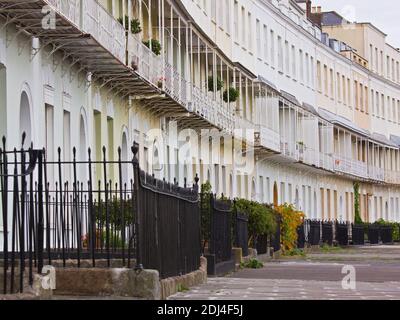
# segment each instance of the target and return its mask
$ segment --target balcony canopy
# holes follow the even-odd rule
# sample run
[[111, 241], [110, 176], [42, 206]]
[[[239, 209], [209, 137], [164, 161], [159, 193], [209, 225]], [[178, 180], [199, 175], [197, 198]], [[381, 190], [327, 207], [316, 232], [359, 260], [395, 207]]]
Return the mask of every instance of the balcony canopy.
[[390, 140], [384, 135], [376, 133], [373, 133], [371, 136], [372, 140], [373, 140], [376, 142], [381, 142], [379, 143], [386, 145], [384, 146], [389, 146], [398, 149], [400, 145], [400, 144], [397, 144]]
[[391, 134], [390, 139], [392, 142], [393, 143], [398, 147], [400, 147], [400, 137], [395, 135], [392, 135]]
[[331, 123], [358, 134], [364, 137], [369, 138], [370, 136], [370, 132], [357, 126], [349, 120], [346, 118], [339, 115], [337, 115], [325, 109], [321, 108], [319, 108], [319, 114], [322, 118]]
[[361, 128], [356, 125], [346, 118], [335, 114], [323, 108], [319, 108], [319, 113], [320, 117], [333, 124], [341, 127], [347, 130], [355, 133], [373, 142], [389, 147], [398, 149], [400, 146], [400, 137], [397, 137], [398, 143], [393, 140], [393, 135], [390, 140], [384, 135], [376, 133], [371, 133], [367, 130]]
[[277, 87], [276, 88], [275, 84], [263, 77], [264, 76], [258, 75], [258, 77], [256, 81], [257, 82], [263, 85], [265, 85], [275, 91], [279, 93], [279, 91]]
[[317, 116], [319, 116], [318, 112], [317, 111], [313, 106], [307, 103], [304, 103], [304, 101], [302, 106], [303, 108], [304, 109], [309, 112]]

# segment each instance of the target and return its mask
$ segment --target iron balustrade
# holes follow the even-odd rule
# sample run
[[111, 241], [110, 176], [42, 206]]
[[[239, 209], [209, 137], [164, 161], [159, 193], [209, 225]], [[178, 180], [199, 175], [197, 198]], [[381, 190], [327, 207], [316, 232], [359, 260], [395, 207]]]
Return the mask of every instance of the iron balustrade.
[[136, 144], [131, 148], [132, 156], [129, 160], [127, 150], [118, 149], [117, 160], [107, 160], [108, 150], [102, 148], [102, 161], [92, 161], [92, 153], [90, 148], [86, 154], [72, 149], [72, 160], [63, 161], [61, 148], [57, 150], [58, 159], [52, 162], [46, 158], [46, 150], [23, 149], [7, 151], [4, 137], [0, 154], [0, 203], [2, 232], [0, 232], [0, 276], [1, 282], [0, 291], [7, 293], [23, 292], [26, 282], [32, 285], [34, 273], [41, 273], [44, 264], [65, 267], [104, 267], [151, 268], [159, 270], [161, 278], [192, 272], [200, 267], [200, 213], [198, 191], [198, 177], [193, 187], [185, 188], [156, 179], [140, 170], [137, 156], [138, 148]]

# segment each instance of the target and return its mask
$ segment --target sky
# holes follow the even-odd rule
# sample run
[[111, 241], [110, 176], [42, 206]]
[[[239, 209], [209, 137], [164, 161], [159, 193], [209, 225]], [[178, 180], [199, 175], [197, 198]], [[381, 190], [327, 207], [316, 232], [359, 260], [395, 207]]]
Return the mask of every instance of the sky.
[[365, 22], [370, 22], [380, 29], [382, 31], [388, 35], [387, 42], [396, 48], [400, 48], [400, 25], [399, 20], [400, 2], [396, 0], [322, 0], [312, 0], [313, 6], [321, 5], [324, 12], [333, 10], [338, 12], [350, 21]]

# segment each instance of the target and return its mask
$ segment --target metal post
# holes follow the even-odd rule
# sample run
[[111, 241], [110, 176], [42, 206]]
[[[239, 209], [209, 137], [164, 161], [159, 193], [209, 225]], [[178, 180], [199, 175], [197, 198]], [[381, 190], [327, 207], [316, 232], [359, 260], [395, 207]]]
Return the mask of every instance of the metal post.
[[140, 210], [140, 186], [139, 163], [138, 156], [139, 146], [135, 141], [132, 148], [133, 156], [134, 156], [132, 161], [134, 174], [134, 200], [135, 198], [134, 215], [135, 232], [134, 236], [135, 240], [136, 262], [135, 270], [139, 271], [143, 269], [141, 253], [140, 246], [141, 245], [140, 240], [140, 227], [141, 222], [139, 208]]
[[38, 273], [41, 274], [43, 266], [43, 246], [44, 228], [43, 195], [43, 151], [39, 151], [38, 156], [38, 206], [39, 204], [38, 213], [38, 218], [37, 239], [38, 243], [37, 244], [37, 261]]

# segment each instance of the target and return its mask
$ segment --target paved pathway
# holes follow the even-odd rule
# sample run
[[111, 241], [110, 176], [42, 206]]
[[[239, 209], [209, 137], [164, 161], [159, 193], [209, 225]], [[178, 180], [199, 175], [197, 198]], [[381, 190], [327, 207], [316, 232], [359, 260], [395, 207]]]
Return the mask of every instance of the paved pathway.
[[[329, 253], [310, 254], [306, 258], [285, 260], [266, 263], [263, 269], [253, 270], [247, 269], [223, 278], [211, 278], [206, 285], [195, 288], [188, 292], [177, 294], [169, 299], [176, 300], [227, 300], [231, 299], [238, 300], [330, 300], [377, 300], [400, 300], [400, 246], [383, 246], [381, 247], [361, 247]], [[352, 265], [356, 271], [356, 290], [346, 290], [342, 288], [342, 281], [344, 277], [342, 270], [344, 265]]]

